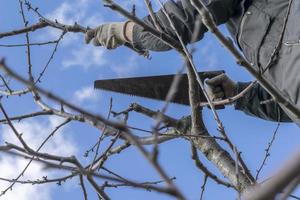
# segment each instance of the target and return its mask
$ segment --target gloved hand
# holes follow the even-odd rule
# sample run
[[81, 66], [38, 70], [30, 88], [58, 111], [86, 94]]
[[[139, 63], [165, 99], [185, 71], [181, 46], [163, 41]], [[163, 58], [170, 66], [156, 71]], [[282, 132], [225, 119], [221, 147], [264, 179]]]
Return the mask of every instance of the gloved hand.
[[126, 35], [128, 32], [126, 29], [128, 23], [133, 23], [131, 22], [114, 22], [112, 23], [104, 24], [94, 29], [88, 30], [85, 35], [85, 41], [88, 45], [93, 38], [93, 44], [96, 46], [103, 46], [107, 48], [108, 49], [114, 49], [120, 46], [125, 44], [125, 42], [130, 42]]
[[227, 75], [223, 73], [213, 78], [206, 80], [205, 82], [208, 90], [207, 91], [212, 100], [216, 100], [229, 98], [234, 96], [237, 95], [238, 91], [238, 87], [236, 82], [232, 81]]

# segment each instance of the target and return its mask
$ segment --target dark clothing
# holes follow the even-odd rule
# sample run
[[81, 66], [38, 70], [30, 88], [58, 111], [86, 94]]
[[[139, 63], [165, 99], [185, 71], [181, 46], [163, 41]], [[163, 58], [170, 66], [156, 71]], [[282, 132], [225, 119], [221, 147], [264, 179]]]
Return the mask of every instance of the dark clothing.
[[[267, 101], [273, 98], [258, 84], [255, 84], [253, 88], [248, 92], [240, 99], [235, 102], [235, 109], [240, 110], [241, 110], [247, 114], [253, 116], [261, 118], [266, 120], [279, 122], [291, 122], [291, 120], [288, 116], [281, 108], [278, 104], [273, 101]], [[239, 92], [246, 88], [249, 84], [250, 83], [240, 83], [238, 84], [239, 88]], [[265, 100], [267, 102], [262, 102]]]
[[[295, 104], [300, 108], [300, 25], [298, 21], [300, 18], [300, 0], [294, 0], [291, 9], [282, 45], [277, 58], [270, 68], [265, 69], [273, 51], [279, 42], [285, 18], [287, 13], [289, 0], [204, 0], [218, 25], [225, 23], [234, 40], [238, 45], [248, 61], [258, 70], [265, 71], [263, 75], [268, 79], [271, 84], [275, 87], [291, 102]], [[279, 105], [273, 102], [264, 104], [260, 103], [272, 98], [260, 85], [257, 85], [243, 97], [237, 101], [235, 107], [247, 113], [267, 120], [278, 121], [291, 121], [290, 118], [300, 126], [300, 120], [290, 113], [282, 111]], [[192, 43], [191, 39], [195, 28], [195, 22], [199, 15], [188, 0], [174, 1], [169, 0], [164, 6], [167, 11], [170, 15], [178, 31], [186, 44]], [[133, 31], [133, 43], [136, 48], [158, 51], [165, 51], [171, 48], [149, 33], [145, 32], [141, 27], [136, 25]], [[163, 31], [176, 38], [175, 32], [173, 32], [167, 19], [161, 10], [156, 13], [157, 20]], [[204, 24], [200, 24], [200, 30], [196, 40], [201, 40], [207, 30]], [[151, 19], [148, 15], [143, 21], [154, 27]], [[239, 87], [243, 89], [247, 83], [239, 83]]]

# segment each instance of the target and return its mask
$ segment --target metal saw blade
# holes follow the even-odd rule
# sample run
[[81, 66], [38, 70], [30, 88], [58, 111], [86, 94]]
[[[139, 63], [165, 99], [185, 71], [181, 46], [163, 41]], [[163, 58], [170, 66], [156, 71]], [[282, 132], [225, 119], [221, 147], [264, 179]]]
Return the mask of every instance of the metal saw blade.
[[[116, 79], [96, 80], [94, 83], [94, 88], [99, 89], [106, 90], [125, 94], [143, 97], [164, 101], [165, 100], [172, 83], [175, 76], [174, 74], [170, 75], [150, 76], [144, 77], [140, 77], [122, 78]], [[180, 81], [179, 86], [175, 95], [171, 102], [185, 105], [189, 105], [188, 82], [187, 74], [183, 74]], [[224, 71], [208, 71], [206, 72], [198, 72], [201, 80], [203, 81], [208, 78], [212, 78], [220, 74], [224, 73]], [[206, 99], [203, 93], [201, 92], [200, 100], [206, 103]]]

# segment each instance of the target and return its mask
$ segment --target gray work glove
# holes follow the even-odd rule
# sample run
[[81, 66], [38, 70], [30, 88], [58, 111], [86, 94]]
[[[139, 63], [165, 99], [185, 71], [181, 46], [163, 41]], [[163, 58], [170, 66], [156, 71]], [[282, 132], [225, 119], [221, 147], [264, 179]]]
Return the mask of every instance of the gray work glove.
[[93, 44], [96, 46], [103, 46], [107, 48], [108, 49], [114, 49], [120, 46], [126, 44], [124, 43], [129, 42], [125, 35], [125, 29], [128, 22], [114, 22], [112, 23], [104, 24], [94, 29], [88, 30], [85, 35], [85, 41], [88, 45], [93, 38]]
[[232, 81], [227, 75], [223, 73], [213, 78], [209, 79], [205, 81], [207, 87], [207, 91], [212, 100], [217, 100], [229, 98], [234, 96], [237, 95], [238, 91], [238, 87], [236, 82]]

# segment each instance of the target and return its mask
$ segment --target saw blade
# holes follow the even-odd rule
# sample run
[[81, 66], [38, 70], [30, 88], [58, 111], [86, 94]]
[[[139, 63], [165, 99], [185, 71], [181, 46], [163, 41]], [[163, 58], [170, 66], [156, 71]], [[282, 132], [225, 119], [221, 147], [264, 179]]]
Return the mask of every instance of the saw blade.
[[[125, 94], [137, 96], [164, 101], [172, 84], [173, 80], [175, 76], [174, 74], [170, 75], [150, 76], [144, 77], [140, 77], [122, 78], [116, 79], [96, 80], [94, 83], [94, 88], [99, 89], [106, 90], [120, 93]], [[186, 74], [183, 74], [181, 78], [179, 83], [179, 87], [176, 92], [174, 97], [171, 102], [185, 105], [189, 105], [188, 82], [188, 78]], [[206, 72], [198, 72], [199, 75], [202, 82], [208, 78], [212, 78], [225, 72], [223, 71], [210, 71]], [[201, 91], [200, 100], [201, 101], [206, 103], [206, 99], [203, 93]]]

